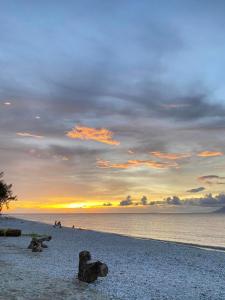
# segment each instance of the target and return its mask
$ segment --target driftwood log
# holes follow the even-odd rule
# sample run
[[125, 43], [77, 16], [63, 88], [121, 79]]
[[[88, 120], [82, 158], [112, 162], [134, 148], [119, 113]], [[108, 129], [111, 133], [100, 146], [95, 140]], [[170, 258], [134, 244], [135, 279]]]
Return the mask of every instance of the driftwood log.
[[15, 237], [21, 236], [21, 230], [17, 229], [0, 229], [0, 236]]
[[81, 281], [89, 283], [94, 282], [99, 277], [103, 277], [107, 276], [108, 272], [108, 268], [106, 264], [99, 261], [92, 261], [91, 259], [91, 255], [89, 251], [83, 251], [79, 253], [79, 266], [78, 279]]
[[36, 238], [32, 238], [32, 239], [28, 247], [28, 249], [32, 249], [32, 252], [42, 252], [43, 247], [44, 248], [48, 248], [48, 246], [43, 242], [48, 241], [49, 241], [53, 238], [50, 236], [46, 236], [48, 237]]

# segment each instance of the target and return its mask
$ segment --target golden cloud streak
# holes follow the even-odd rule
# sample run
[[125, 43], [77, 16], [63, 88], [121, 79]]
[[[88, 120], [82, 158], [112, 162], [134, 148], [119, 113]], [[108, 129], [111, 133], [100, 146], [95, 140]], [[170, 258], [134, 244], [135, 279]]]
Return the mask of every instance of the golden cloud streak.
[[185, 158], [192, 156], [191, 155], [187, 153], [165, 153], [158, 151], [153, 151], [155, 152], [150, 152], [150, 154], [156, 157], [163, 159], [173, 160], [177, 160]]
[[174, 168], [178, 168], [178, 164], [174, 162], [175, 163], [162, 162], [158, 162], [151, 160], [128, 160], [127, 162], [123, 163], [111, 163], [110, 161], [104, 160], [98, 160], [97, 163], [97, 167], [102, 168], [124, 169], [128, 169], [130, 168], [142, 166], [146, 166], [150, 168], [157, 169], [163, 169]]
[[90, 140], [91, 140], [107, 144], [112, 145], [118, 145], [121, 143], [120, 142], [113, 139], [113, 132], [109, 131], [108, 129], [102, 128], [99, 129], [81, 126], [77, 126], [74, 128], [66, 134], [69, 138], [73, 139]]
[[31, 133], [25, 132], [18, 132], [16, 133], [18, 136], [25, 137], [39, 138], [43, 138], [43, 136], [37, 135]]
[[199, 153], [198, 152], [197, 156], [202, 157], [210, 157], [221, 156], [225, 154], [223, 152], [219, 152], [218, 150], [218, 152], [212, 151], [203, 151]]

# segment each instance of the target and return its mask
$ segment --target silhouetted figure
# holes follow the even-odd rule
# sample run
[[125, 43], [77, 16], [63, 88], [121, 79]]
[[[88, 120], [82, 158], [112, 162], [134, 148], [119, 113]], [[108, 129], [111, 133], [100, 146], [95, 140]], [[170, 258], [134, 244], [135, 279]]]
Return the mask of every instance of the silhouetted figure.
[[56, 228], [57, 227], [61, 228], [62, 227], [61, 222], [56, 220], [53, 226], [54, 227]]

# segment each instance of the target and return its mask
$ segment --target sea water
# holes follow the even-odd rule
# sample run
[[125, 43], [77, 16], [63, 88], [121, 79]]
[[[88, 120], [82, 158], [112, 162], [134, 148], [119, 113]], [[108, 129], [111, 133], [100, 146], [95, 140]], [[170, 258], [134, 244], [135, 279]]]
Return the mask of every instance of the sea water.
[[25, 219], [30, 220], [53, 224], [55, 220], [60, 220], [63, 226], [70, 227], [74, 226], [78, 228], [89, 229], [98, 231], [114, 233], [141, 238], [150, 238], [169, 241], [173, 241], [201, 245], [225, 247], [225, 214], [215, 214], [211, 213], [205, 214], [137, 214], [87, 214], [81, 213], [83, 214], [18, 214], [13, 216]]

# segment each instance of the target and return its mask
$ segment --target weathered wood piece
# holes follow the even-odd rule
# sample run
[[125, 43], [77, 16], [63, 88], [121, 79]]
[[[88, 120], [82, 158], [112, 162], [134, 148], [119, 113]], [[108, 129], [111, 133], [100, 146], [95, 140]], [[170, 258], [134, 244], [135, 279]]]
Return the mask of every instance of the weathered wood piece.
[[0, 229], [0, 236], [12, 237], [16, 237], [21, 236], [21, 230], [17, 229], [12, 229], [8, 228], [10, 229]]
[[107, 276], [108, 272], [108, 268], [106, 264], [99, 261], [92, 261], [91, 259], [91, 255], [89, 251], [83, 251], [79, 253], [79, 266], [78, 279], [81, 281], [89, 283], [94, 282], [99, 277], [103, 277]]
[[44, 248], [48, 248], [49, 247], [45, 244], [44, 243], [45, 241], [49, 241], [53, 238], [50, 236], [46, 236], [48, 237], [36, 238], [32, 238], [32, 239], [28, 247], [28, 249], [32, 249], [32, 252], [42, 252], [43, 247]]

